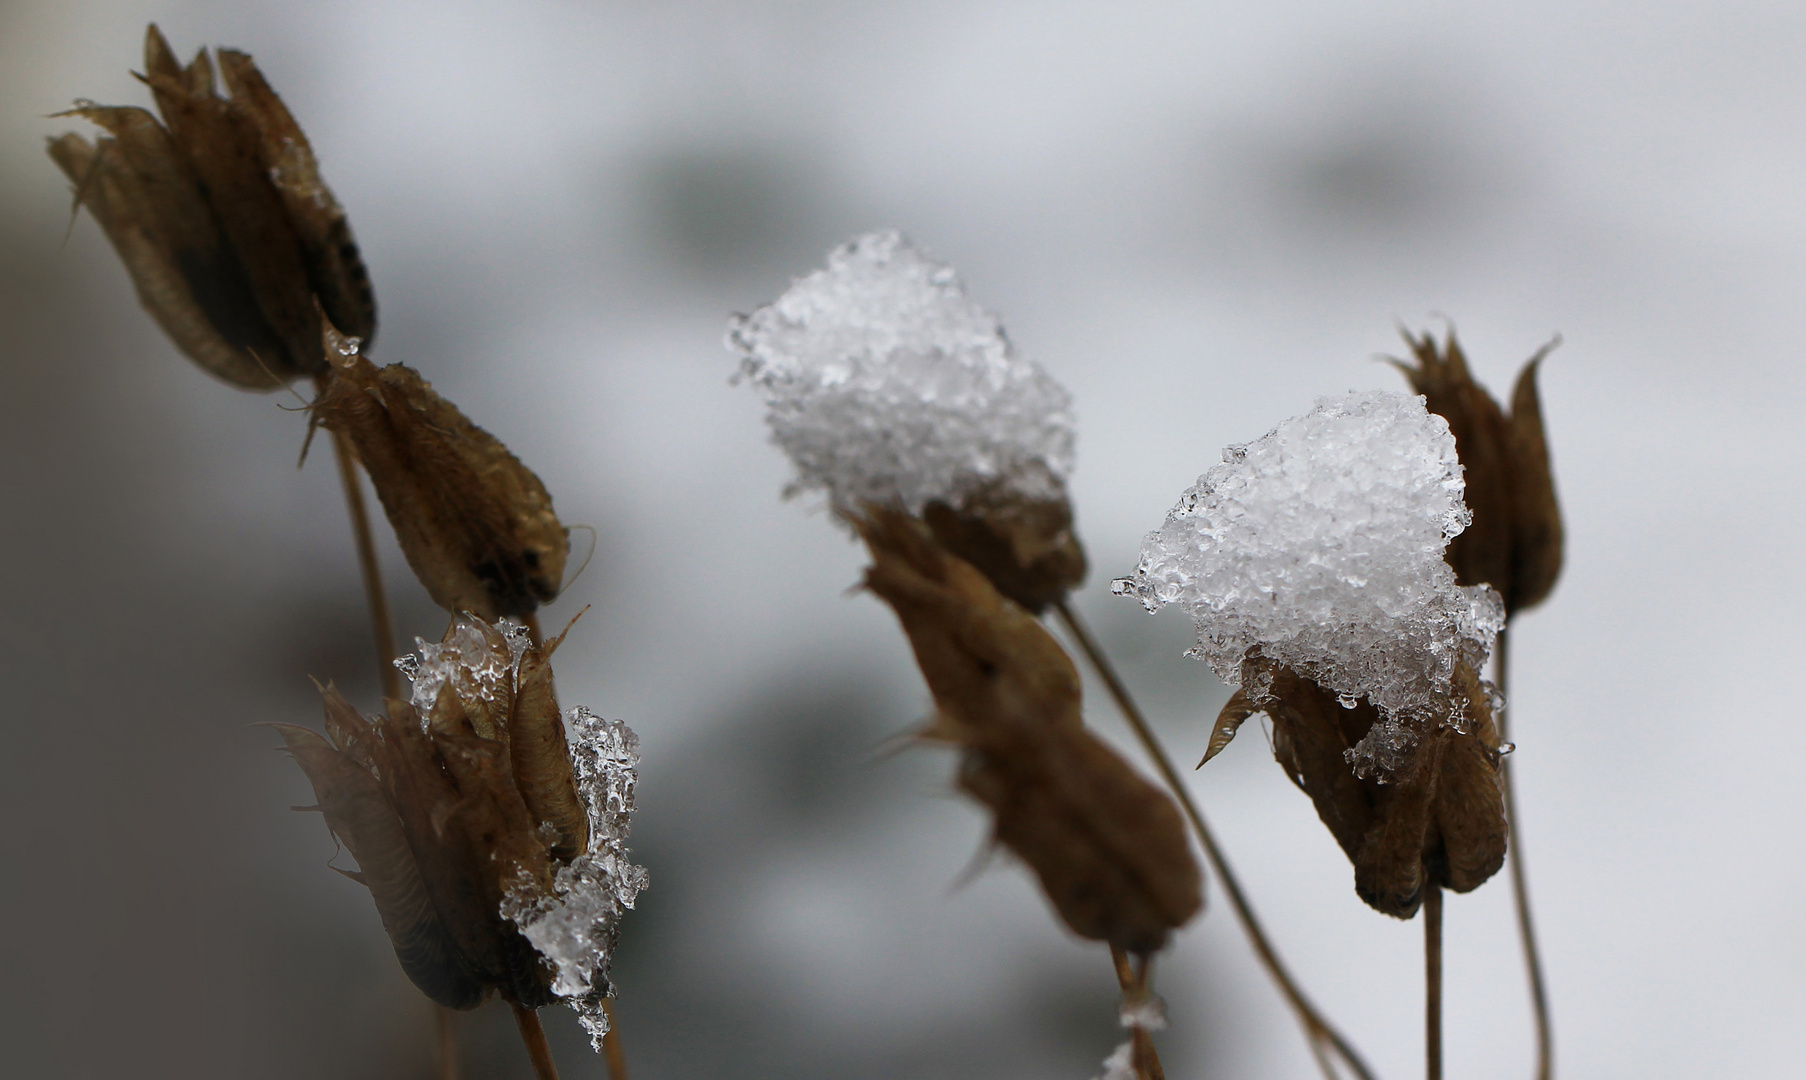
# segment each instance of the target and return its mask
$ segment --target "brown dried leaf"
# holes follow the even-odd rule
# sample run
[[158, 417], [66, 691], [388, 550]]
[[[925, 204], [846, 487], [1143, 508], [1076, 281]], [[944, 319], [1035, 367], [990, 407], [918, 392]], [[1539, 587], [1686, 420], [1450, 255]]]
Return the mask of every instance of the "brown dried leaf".
[[1511, 417], [1474, 380], [1452, 331], [1440, 347], [1428, 333], [1418, 338], [1403, 332], [1416, 362], [1392, 361], [1426, 400], [1427, 408], [1448, 421], [1466, 477], [1465, 500], [1474, 522], [1450, 542], [1444, 554], [1462, 585], [1489, 584], [1501, 594], [1508, 614], [1534, 606], [1548, 595], [1560, 570], [1562, 530], [1534, 381], [1537, 365], [1559, 340], [1543, 348], [1528, 362], [1517, 383]]
[[[384, 798], [380, 785], [370, 770], [311, 730], [290, 725], [276, 724], [290, 751], [309, 778], [328, 826], [357, 860], [360, 870], [355, 879], [369, 889], [401, 966], [418, 988], [439, 1004], [458, 1009], [474, 1008], [488, 997], [488, 988], [464, 969], [454, 943], [428, 895], [399, 820]], [[330, 689], [327, 693], [329, 725], [335, 703], [350, 708]]]
[[873, 508], [854, 522], [873, 553], [865, 584], [894, 608], [907, 633], [940, 712], [935, 731], [964, 748], [959, 785], [994, 812], [994, 836], [1032, 868], [1060, 917], [1075, 933], [1143, 954], [1155, 951], [1202, 906], [1201, 877], [1187, 844], [1182, 820], [1169, 797], [1142, 778], [1082, 726], [1079, 682], [1071, 661], [1037, 620], [1001, 595], [979, 571], [936, 544], [921, 524], [898, 512]]
[[558, 594], [569, 544], [545, 487], [498, 440], [473, 424], [414, 371], [398, 364], [379, 369], [357, 354], [332, 366], [332, 377], [313, 407], [316, 422], [349, 436], [374, 485], [409, 564], [437, 604], [451, 612], [469, 611], [492, 623], [504, 615], [525, 616]]
[[1036, 615], [1061, 598], [1085, 579], [1086, 556], [1072, 528], [1073, 516], [1069, 499], [1035, 500], [1016, 495], [999, 485], [972, 491], [957, 507], [945, 502], [931, 502], [924, 508], [923, 518], [940, 546], [979, 569], [1002, 594]]
[[1320, 817], [1354, 865], [1357, 895], [1376, 909], [1403, 919], [1414, 915], [1430, 878], [1460, 893], [1476, 888], [1501, 867], [1508, 837], [1499, 774], [1499, 743], [1487, 696], [1470, 666], [1458, 665], [1455, 692], [1463, 704], [1466, 733], [1442, 724], [1420, 737], [1409, 767], [1388, 784], [1357, 777], [1344, 756], [1379, 718], [1378, 710], [1363, 698], [1352, 708], [1342, 708], [1336, 695], [1292, 671], [1255, 656], [1244, 664], [1244, 687], [1266, 687], [1249, 695], [1273, 719], [1275, 756], [1294, 782], [1311, 797]]
[[1224, 749], [1232, 741], [1242, 724], [1251, 716], [1262, 711], [1250, 702], [1242, 689], [1238, 688], [1231, 696], [1220, 711], [1213, 728], [1206, 752], [1197, 767], [1200, 768]]

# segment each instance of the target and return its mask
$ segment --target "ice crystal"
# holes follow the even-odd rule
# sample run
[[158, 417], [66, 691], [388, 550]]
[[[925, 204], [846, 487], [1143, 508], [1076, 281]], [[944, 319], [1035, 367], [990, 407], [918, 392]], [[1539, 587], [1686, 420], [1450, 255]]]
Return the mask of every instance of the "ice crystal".
[[607, 971], [618, 934], [619, 921], [648, 883], [647, 870], [630, 862], [626, 848], [639, 758], [637, 737], [623, 722], [601, 718], [580, 705], [568, 711], [564, 719], [577, 790], [585, 805], [590, 827], [590, 849], [555, 871], [552, 893], [548, 895], [525, 876], [505, 895], [502, 911], [557, 972], [551, 988], [575, 1009], [598, 1051], [608, 1025], [601, 1001], [611, 994]]
[[515, 688], [519, 662], [530, 641], [528, 629], [516, 620], [504, 618], [492, 629], [480, 619], [465, 612], [455, 618], [452, 630], [445, 641], [434, 643], [416, 637], [418, 653], [400, 657], [393, 664], [412, 682], [411, 702], [425, 723], [443, 687], [449, 683], [462, 701], [482, 701], [492, 715], [506, 716]]
[[996, 318], [970, 299], [952, 268], [932, 261], [895, 230], [861, 235], [830, 254], [827, 267], [798, 280], [775, 302], [732, 321], [728, 345], [742, 355], [742, 375], [764, 391], [774, 441], [788, 453], [798, 472], [787, 494], [820, 490], [839, 508], [856, 509], [863, 503], [899, 504], [914, 513], [936, 499], [956, 505], [973, 489], [993, 484], [1034, 499], [1059, 498], [1073, 462], [1074, 429], [1069, 394], [1036, 364], [1016, 356]]
[[1463, 474], [1448, 425], [1427, 411], [1422, 398], [1385, 391], [1320, 399], [1310, 414], [1287, 421], [1261, 439], [1224, 450], [1223, 461], [1185, 492], [1160, 529], [1147, 536], [1136, 572], [1113, 583], [1116, 593], [1136, 596], [1150, 611], [1176, 604], [1193, 615], [1198, 635], [1196, 654], [1230, 685], [1240, 683], [1243, 660], [1252, 649], [1313, 679], [1351, 705], [1364, 696], [1376, 705], [1384, 718], [1351, 754], [1358, 771], [1382, 775], [1399, 764], [1427, 724], [1461, 721], [1448, 702], [1454, 668], [1462, 660], [1481, 671], [1504, 614], [1496, 593], [1486, 587], [1458, 587], [1442, 550], [1471, 520], [1463, 498]]
[[1103, 1061], [1105, 1071], [1094, 1080], [1139, 1080], [1139, 1075], [1134, 1067], [1132, 1042], [1125, 1041], [1117, 1046], [1109, 1057]]

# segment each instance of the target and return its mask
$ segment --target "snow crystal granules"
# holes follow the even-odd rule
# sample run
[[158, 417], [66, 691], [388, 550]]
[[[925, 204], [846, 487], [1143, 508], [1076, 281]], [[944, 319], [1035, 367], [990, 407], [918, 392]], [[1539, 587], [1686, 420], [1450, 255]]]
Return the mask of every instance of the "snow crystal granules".
[[895, 230], [864, 234], [830, 254], [827, 267], [800, 279], [777, 301], [732, 321], [727, 343], [742, 356], [742, 375], [764, 392], [773, 438], [797, 467], [788, 494], [821, 491], [841, 513], [857, 513], [866, 505], [898, 507], [923, 518], [943, 544], [981, 569], [1006, 595], [1036, 612], [1063, 595], [1085, 575], [1084, 555], [1073, 535], [1065, 485], [1073, 463], [1074, 426], [1069, 394], [1040, 367], [1016, 354], [996, 318], [969, 298], [953, 269], [931, 260]]

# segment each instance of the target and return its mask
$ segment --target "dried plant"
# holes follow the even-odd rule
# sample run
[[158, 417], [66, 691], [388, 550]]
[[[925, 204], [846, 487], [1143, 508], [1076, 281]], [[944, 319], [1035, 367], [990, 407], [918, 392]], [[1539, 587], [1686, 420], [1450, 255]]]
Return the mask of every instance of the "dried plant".
[[538, 648], [518, 622], [494, 626], [468, 615], [457, 619], [442, 642], [403, 662], [414, 686], [411, 701], [387, 701], [386, 715], [365, 719], [333, 688], [325, 688], [326, 736], [290, 724], [277, 727], [312, 783], [328, 826], [359, 862], [358, 880], [369, 888], [403, 968], [424, 994], [450, 1009], [474, 1009], [495, 990], [520, 1012], [563, 1001], [575, 1007], [599, 1046], [609, 1027], [602, 1003], [609, 994], [608, 967], [620, 919], [646, 884], [646, 872], [627, 860], [625, 842], [633, 801], [638, 740], [625, 725], [597, 717], [582, 707], [559, 713], [548, 659], [563, 637]]
[[217, 95], [214, 64], [203, 49], [183, 68], [154, 24], [147, 29], [143, 81], [151, 88], [164, 122], [143, 108], [99, 106], [85, 100], [67, 114], [88, 119], [109, 133], [94, 144], [73, 133], [51, 139], [48, 152], [76, 187], [76, 204], [91, 210], [129, 270], [141, 301], [179, 348], [205, 369], [235, 386], [265, 390], [326, 371], [321, 312], [340, 333], [368, 341], [375, 335], [374, 295], [343, 210], [321, 178], [307, 140], [247, 54], [219, 49], [219, 71], [232, 97]]

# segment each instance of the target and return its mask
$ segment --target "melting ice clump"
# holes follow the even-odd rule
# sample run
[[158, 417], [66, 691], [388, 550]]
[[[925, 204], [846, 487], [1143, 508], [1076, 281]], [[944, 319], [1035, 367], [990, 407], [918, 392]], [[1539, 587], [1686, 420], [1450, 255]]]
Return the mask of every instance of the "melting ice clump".
[[1460, 588], [1443, 557], [1444, 546], [1471, 522], [1454, 441], [1445, 420], [1427, 412], [1422, 398], [1388, 391], [1319, 399], [1314, 409], [1245, 446], [1231, 446], [1146, 539], [1137, 571], [1113, 583], [1116, 593], [1135, 595], [1150, 611], [1176, 604], [1193, 615], [1199, 639], [1195, 650], [1227, 684], [1240, 684], [1243, 660], [1252, 649], [1311, 678], [1350, 705], [1363, 696], [1378, 707], [1383, 718], [1349, 755], [1358, 772], [1383, 778], [1402, 763], [1422, 730], [1462, 718], [1449, 710], [1451, 678], [1459, 660], [1481, 671], [1504, 616], [1498, 595], [1486, 586]]
[[489, 706], [491, 716], [507, 717], [512, 701], [520, 659], [530, 643], [529, 631], [521, 622], [503, 617], [492, 630], [476, 617], [462, 613], [455, 618], [451, 634], [444, 642], [434, 643], [416, 637], [418, 653], [401, 657], [392, 662], [412, 684], [411, 701], [425, 726], [442, 688], [450, 681], [455, 694], [463, 701], [480, 701]]
[[601, 718], [580, 705], [568, 711], [564, 719], [577, 789], [586, 807], [590, 831], [590, 850], [555, 871], [553, 894], [548, 897], [526, 878], [505, 896], [501, 911], [557, 970], [552, 991], [568, 999], [599, 1053], [608, 1024], [602, 1000], [611, 994], [607, 971], [618, 936], [619, 921], [649, 882], [646, 869], [630, 863], [626, 848], [639, 758], [637, 736], [623, 722]]
[[742, 355], [742, 375], [764, 391], [774, 441], [786, 451], [798, 471], [786, 494], [822, 490], [837, 508], [856, 509], [864, 502], [899, 503], [913, 513], [935, 500], [958, 504], [975, 488], [994, 485], [1033, 499], [1060, 498], [1075, 455], [1070, 395], [1036, 364], [1016, 356], [996, 318], [971, 300], [952, 268], [932, 261], [895, 230], [864, 234], [831, 253], [826, 267], [796, 281], [780, 299], [750, 314], [733, 318], [727, 344]]

